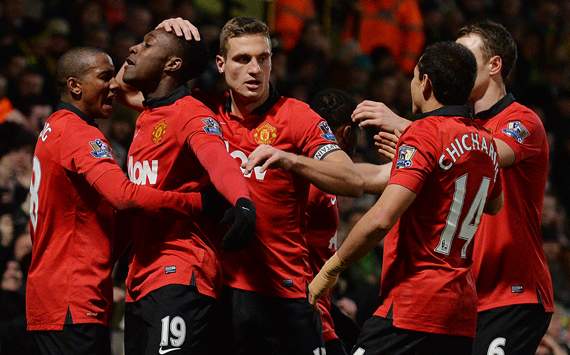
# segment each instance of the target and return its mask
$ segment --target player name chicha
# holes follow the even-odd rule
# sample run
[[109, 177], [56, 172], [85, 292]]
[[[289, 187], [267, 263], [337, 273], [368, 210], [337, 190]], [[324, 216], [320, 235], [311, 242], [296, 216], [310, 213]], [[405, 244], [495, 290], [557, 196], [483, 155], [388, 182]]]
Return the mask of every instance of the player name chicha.
[[451, 169], [456, 161], [460, 159], [463, 154], [473, 151], [481, 151], [486, 153], [491, 159], [495, 167], [495, 175], [498, 171], [497, 153], [492, 142], [488, 141], [477, 133], [467, 133], [457, 137], [444, 149], [444, 153], [439, 157], [439, 165], [443, 170], [447, 170]]

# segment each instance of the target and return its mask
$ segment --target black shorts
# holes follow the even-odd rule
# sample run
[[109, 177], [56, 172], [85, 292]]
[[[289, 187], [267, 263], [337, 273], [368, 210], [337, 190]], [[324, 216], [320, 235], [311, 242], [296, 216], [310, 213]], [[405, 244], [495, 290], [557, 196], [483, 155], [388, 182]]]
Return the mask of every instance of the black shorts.
[[313, 307], [304, 299], [290, 299], [266, 296], [253, 292], [229, 288], [226, 288], [223, 293], [217, 319], [214, 328], [214, 341], [217, 347], [211, 354], [254, 355], [320, 355], [325, 353], [323, 344], [320, 317]]
[[196, 355], [208, 354], [207, 332], [215, 299], [201, 294], [197, 290], [195, 286], [177, 285], [168, 285], [151, 292], [137, 302], [126, 303], [125, 310], [125, 355], [148, 355], [165, 354], [172, 351], [177, 355], [187, 354]]
[[541, 304], [523, 304], [496, 308], [478, 313], [477, 332], [473, 347], [473, 355], [486, 355], [489, 353], [501, 353], [492, 351], [502, 349], [504, 354], [530, 355], [534, 355], [539, 344], [549, 325], [552, 314], [546, 312]]
[[330, 340], [326, 342], [325, 343], [326, 355], [347, 355], [347, 352], [344, 345], [342, 340], [337, 338], [337, 339]]
[[34, 331], [30, 332], [39, 350], [40, 354], [45, 355], [111, 355], [110, 338], [110, 332], [108, 327], [100, 324], [70, 324], [64, 326], [62, 331]]
[[394, 327], [391, 319], [374, 316], [364, 323], [361, 333], [352, 351], [352, 355], [469, 355], [471, 351], [473, 339], [469, 337], [445, 335], [414, 331]]
[[[342, 341], [348, 353], [352, 349], [357, 339], [360, 332], [360, 328], [356, 322], [346, 315], [333, 303], [330, 310], [334, 325], [336, 334]], [[327, 354], [329, 354], [328, 347], [327, 345]]]

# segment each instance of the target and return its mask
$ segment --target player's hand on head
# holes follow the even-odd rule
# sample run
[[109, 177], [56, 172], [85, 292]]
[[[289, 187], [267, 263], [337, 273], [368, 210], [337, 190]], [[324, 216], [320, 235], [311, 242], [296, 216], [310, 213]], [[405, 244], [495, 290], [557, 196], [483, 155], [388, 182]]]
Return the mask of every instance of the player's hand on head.
[[194, 40], [199, 41], [201, 40], [199, 32], [197, 27], [187, 20], [179, 17], [164, 20], [158, 25], [156, 26], [156, 30], [161, 28], [168, 32], [173, 32], [179, 37], [183, 37], [188, 41]]
[[393, 132], [397, 129], [401, 131], [409, 124], [409, 121], [397, 115], [383, 103], [369, 100], [365, 100], [358, 105], [351, 115], [353, 121], [359, 124], [359, 126], [363, 128], [367, 127], [374, 128], [380, 131]]
[[382, 131], [375, 135], [374, 136], [374, 143], [378, 150], [380, 156], [385, 158], [389, 160], [393, 159], [396, 153], [396, 148], [400, 135], [401, 137], [401, 133], [397, 128], [394, 133], [384, 132]]
[[292, 153], [286, 152], [268, 145], [260, 145], [248, 156], [248, 161], [242, 164], [242, 168], [245, 169], [246, 174], [249, 174], [256, 166], [260, 166], [262, 172], [270, 168], [282, 168], [288, 170], [295, 164], [296, 155]]
[[252, 201], [246, 198], [239, 198], [235, 206], [227, 210], [221, 222], [223, 224], [232, 224], [224, 236], [222, 242], [222, 248], [226, 250], [238, 250], [246, 247], [255, 236], [256, 212], [255, 207]]

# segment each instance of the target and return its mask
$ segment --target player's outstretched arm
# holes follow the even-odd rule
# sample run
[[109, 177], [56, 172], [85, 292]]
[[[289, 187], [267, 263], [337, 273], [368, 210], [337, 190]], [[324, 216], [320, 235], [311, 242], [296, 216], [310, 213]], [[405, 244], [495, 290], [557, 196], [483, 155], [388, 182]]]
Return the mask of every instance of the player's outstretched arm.
[[[246, 246], [255, 237], [256, 212], [255, 207], [249, 196], [249, 191], [244, 177], [234, 159], [230, 156], [221, 140], [215, 137], [209, 137], [208, 142], [198, 145], [195, 139], [191, 139], [190, 142], [192, 149], [203, 167], [207, 171], [211, 181], [214, 186], [226, 200], [230, 202], [234, 207], [226, 212], [222, 222], [231, 225], [228, 231], [224, 236], [222, 242], [222, 247], [227, 250], [237, 250]], [[201, 134], [203, 139], [209, 136], [205, 134]]]
[[292, 171], [304, 177], [317, 187], [325, 192], [340, 195], [357, 197], [362, 195], [364, 183], [362, 178], [354, 166], [353, 162], [344, 151], [338, 150], [331, 152], [322, 159], [324, 160], [319, 160], [288, 152], [283, 151], [268, 145], [260, 145], [250, 154], [246, 163], [242, 164], [242, 168], [248, 173], [252, 171], [256, 166], [260, 166], [262, 171], [271, 168], [279, 168]]
[[365, 193], [377, 194], [381, 194], [387, 186], [390, 175], [392, 163], [381, 164], [383, 165], [365, 163], [354, 163], [355, 167], [363, 179], [364, 184], [363, 187]]
[[320, 296], [333, 287], [339, 274], [348, 266], [365, 255], [378, 244], [415, 199], [416, 193], [400, 185], [390, 184], [386, 189], [380, 198], [376, 203], [357, 223], [353, 228], [337, 252], [327, 262], [309, 285], [309, 302], [314, 305]]
[[61, 151], [60, 158], [61, 165], [69, 170], [82, 175], [87, 181], [92, 186], [117, 209], [140, 208], [152, 212], [157, 212], [164, 209], [180, 212], [185, 215], [192, 215], [201, 211], [201, 199], [199, 193], [182, 193], [161, 191], [150, 187], [137, 185], [130, 182], [112, 157], [110, 146], [98, 129], [94, 127], [81, 125], [66, 129], [61, 139], [66, 143], [66, 149]]
[[[200, 193], [183, 193], [168, 191], [161, 191], [157, 189], [145, 186], [137, 185], [128, 180], [118, 165], [111, 161], [102, 161], [97, 169], [91, 172], [87, 172], [85, 175], [89, 183], [108, 201], [118, 210], [122, 210], [130, 208], [136, 208], [143, 209], [150, 212], [157, 212], [165, 209], [178, 212], [185, 215], [190, 215], [201, 213], [202, 209], [201, 197]], [[96, 170], [104, 172], [97, 174]]]
[[352, 114], [352, 118], [354, 122], [358, 123], [360, 127], [370, 127], [375, 128], [381, 131], [392, 132], [396, 130], [403, 132], [406, 127], [412, 122], [397, 115], [383, 103], [369, 100], [365, 100], [358, 105]]

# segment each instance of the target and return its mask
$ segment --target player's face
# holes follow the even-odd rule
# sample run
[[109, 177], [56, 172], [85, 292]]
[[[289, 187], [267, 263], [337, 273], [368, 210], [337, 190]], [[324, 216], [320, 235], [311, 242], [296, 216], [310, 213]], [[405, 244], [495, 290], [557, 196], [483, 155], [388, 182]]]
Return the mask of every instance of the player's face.
[[269, 40], [265, 35], [246, 35], [244, 36], [229, 38], [227, 45], [227, 52], [225, 58], [218, 55], [216, 60], [219, 72], [224, 74], [225, 80], [233, 95], [246, 102], [255, 102], [265, 100], [269, 92], [269, 83], [271, 67], [271, 50]]
[[480, 99], [485, 93], [490, 82], [490, 75], [489, 71], [490, 67], [489, 62], [483, 52], [483, 41], [480, 35], [476, 34], [468, 34], [457, 39], [456, 42], [468, 48], [475, 56], [477, 64], [477, 75], [473, 90], [472, 91], [470, 97], [470, 101], [474, 102]]
[[164, 65], [169, 57], [168, 45], [169, 41], [166, 37], [164, 31], [158, 30], [154, 30], [145, 35], [143, 41], [133, 46], [129, 50], [130, 54], [126, 60], [126, 65], [123, 78], [124, 82], [144, 92], [156, 87], [162, 75]]
[[111, 87], [114, 80], [114, 66], [112, 60], [107, 54], [99, 53], [94, 58], [91, 66], [79, 80], [81, 83], [81, 98], [82, 108], [89, 117], [98, 118], [106, 118], [110, 116], [112, 112], [112, 105], [115, 92]]
[[410, 86], [412, 102], [412, 112], [415, 114], [421, 113], [421, 108], [423, 101], [423, 87], [419, 76], [420, 76], [417, 64], [414, 69], [414, 75], [411, 81]]

